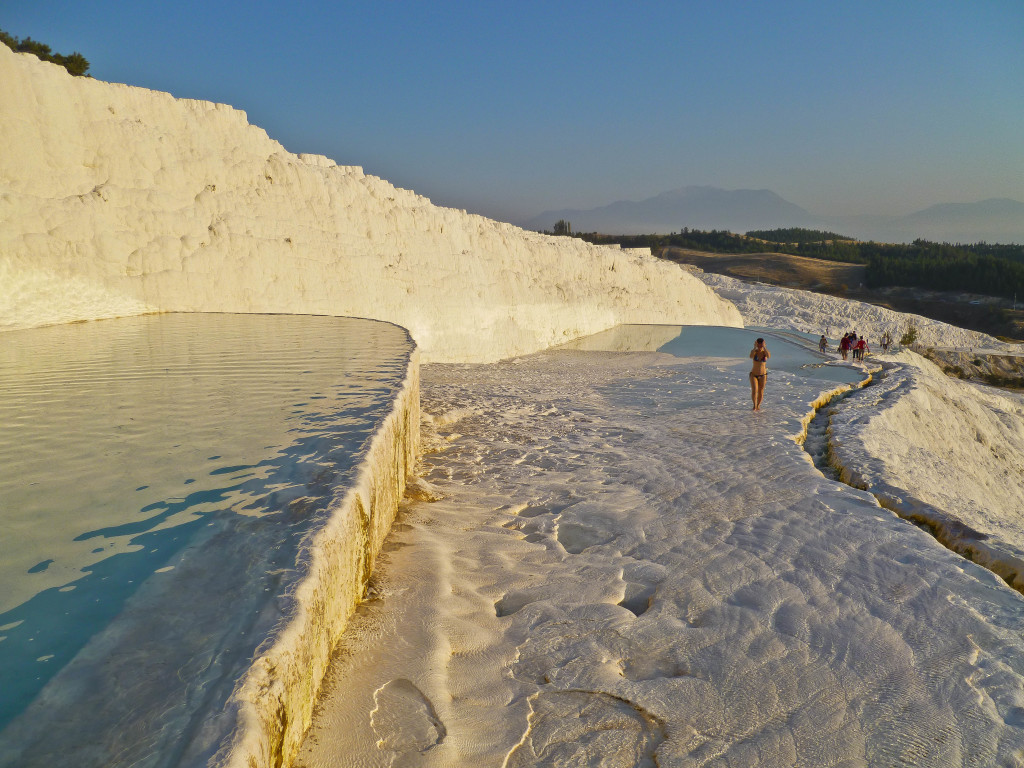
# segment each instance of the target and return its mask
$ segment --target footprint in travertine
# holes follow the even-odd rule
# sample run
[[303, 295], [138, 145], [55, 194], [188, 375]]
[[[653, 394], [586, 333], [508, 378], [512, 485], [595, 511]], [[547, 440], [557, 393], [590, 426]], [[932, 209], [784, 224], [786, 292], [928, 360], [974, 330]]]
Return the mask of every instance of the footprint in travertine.
[[620, 662], [622, 676], [634, 682], [656, 680], [664, 678], [695, 677], [685, 662], [674, 658], [670, 655], [645, 653], [629, 658], [624, 659]]
[[556, 532], [557, 539], [564, 549], [571, 554], [579, 554], [589, 547], [601, 544], [605, 544], [612, 540], [613, 536], [576, 523], [559, 523]]
[[503, 617], [515, 614], [525, 606], [542, 598], [542, 596], [530, 591], [514, 591], [505, 594], [502, 598], [495, 602], [495, 613], [497, 617]]
[[442, 492], [422, 477], [412, 477], [406, 479], [406, 495], [413, 500], [429, 502], [436, 502], [445, 498]]
[[529, 766], [593, 766], [597, 768], [656, 768], [655, 753], [665, 737], [664, 726], [651, 715], [625, 700], [604, 693], [587, 691], [552, 691], [535, 694], [530, 700], [531, 709], [525, 734], [519, 744], [508, 754], [503, 768], [525, 768]]
[[550, 514], [553, 512], [547, 506], [530, 504], [525, 506], [516, 513], [519, 517], [529, 518], [536, 517], [545, 514]]
[[377, 746], [379, 750], [393, 752], [391, 766], [412, 766], [418, 763], [417, 756], [443, 742], [446, 735], [446, 729], [438, 717], [429, 699], [408, 679], [398, 678], [389, 682], [374, 692], [374, 708], [370, 714], [371, 726], [378, 739]]
[[653, 598], [656, 592], [656, 586], [640, 583], [630, 582], [626, 582], [625, 587], [624, 598], [617, 604], [630, 611], [638, 617], [644, 614], [650, 607]]

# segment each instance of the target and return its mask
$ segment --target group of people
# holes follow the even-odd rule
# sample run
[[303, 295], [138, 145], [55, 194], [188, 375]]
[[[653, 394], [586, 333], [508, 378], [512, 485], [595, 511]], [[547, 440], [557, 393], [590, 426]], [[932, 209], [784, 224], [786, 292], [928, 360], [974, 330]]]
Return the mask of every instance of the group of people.
[[[871, 351], [863, 336], [859, 336], [854, 332], [847, 332], [840, 341], [838, 349], [844, 362], [850, 355], [854, 361], [863, 361], [865, 353]], [[880, 344], [883, 353], [888, 353], [889, 349], [893, 342], [892, 334], [887, 330], [880, 339]], [[825, 335], [821, 335], [819, 342], [819, 351], [823, 353], [828, 349], [828, 341]]]
[[[750, 373], [751, 393], [754, 411], [759, 411], [763, 400], [765, 386], [767, 378], [767, 364], [770, 354], [763, 338], [758, 338], [749, 355], [753, 362], [752, 369]], [[844, 334], [839, 343], [839, 351], [843, 360], [847, 361], [852, 354], [852, 361], [863, 361], [865, 354], [871, 350], [862, 335], [858, 336], [855, 332], [849, 332]], [[880, 342], [883, 353], [887, 353], [893, 340], [890, 332], [886, 331], [882, 336]], [[829, 347], [826, 335], [822, 334], [819, 341], [819, 351], [824, 353]]]
[[839, 344], [839, 349], [841, 356], [844, 361], [848, 359], [848, 355], [852, 355], [853, 361], [863, 361], [865, 353], [870, 351], [866, 341], [863, 336], [859, 336], [854, 332], [849, 332], [842, 337]]

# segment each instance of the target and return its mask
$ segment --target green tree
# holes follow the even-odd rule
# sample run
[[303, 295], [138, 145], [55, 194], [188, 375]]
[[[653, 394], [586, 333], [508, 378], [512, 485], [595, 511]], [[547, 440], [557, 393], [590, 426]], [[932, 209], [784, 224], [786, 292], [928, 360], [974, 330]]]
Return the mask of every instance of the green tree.
[[553, 234], [563, 236], [571, 236], [572, 234], [571, 223], [563, 219], [559, 219], [554, 225]]
[[54, 54], [50, 46], [28, 37], [20, 39], [0, 29], [0, 42], [17, 52], [30, 53], [42, 60], [61, 65], [71, 74], [75, 76], [85, 76], [90, 66], [89, 62], [83, 55], [76, 51], [69, 55]]
[[85, 76], [90, 66], [87, 59], [81, 54], [76, 51], [71, 54], [66, 56], [56, 55], [53, 62], [60, 64], [65, 67], [70, 74], [74, 76]]
[[908, 321], [903, 334], [900, 339], [900, 344], [903, 346], [908, 347], [914, 344], [917, 338], [918, 332], [913, 321]]

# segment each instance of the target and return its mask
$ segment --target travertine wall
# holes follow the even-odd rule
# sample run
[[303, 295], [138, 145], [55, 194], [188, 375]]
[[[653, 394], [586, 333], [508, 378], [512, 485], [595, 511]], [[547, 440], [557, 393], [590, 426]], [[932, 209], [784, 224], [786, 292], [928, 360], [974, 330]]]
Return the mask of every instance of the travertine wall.
[[547, 237], [457, 210], [437, 207], [421, 196], [322, 157], [291, 154], [230, 106], [174, 98], [164, 93], [67, 75], [62, 68], [0, 48], [0, 330], [153, 311], [279, 312], [358, 316], [392, 321], [409, 329], [427, 360], [485, 361], [533, 351], [624, 322], [740, 325], [739, 312], [683, 270], [642, 253], [591, 246], [575, 239]]
[[420, 444], [420, 387], [418, 353], [412, 352], [403, 388], [396, 395], [392, 410], [375, 433], [352, 486], [336, 497], [329, 520], [310, 542], [305, 559], [298, 565], [304, 575], [293, 597], [286, 623], [254, 662], [234, 693], [228, 711], [236, 727], [209, 765], [231, 768], [292, 765], [310, 721], [331, 658], [351, 615], [362, 598], [375, 563], [397, 513], [409, 477], [413, 472]]

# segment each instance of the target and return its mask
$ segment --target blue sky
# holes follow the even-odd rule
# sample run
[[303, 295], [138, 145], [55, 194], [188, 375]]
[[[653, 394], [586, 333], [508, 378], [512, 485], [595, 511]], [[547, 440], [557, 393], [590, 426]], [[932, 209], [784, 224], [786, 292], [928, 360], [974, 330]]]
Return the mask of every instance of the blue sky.
[[692, 183], [734, 188], [768, 188], [817, 214], [907, 213], [940, 202], [970, 202], [992, 196], [1024, 200], [1024, 6], [1022, 0], [805, 2], [801, 0], [686, 2], [489, 2], [326, 2], [82, 0], [3, 0], [0, 27], [19, 37], [30, 36], [65, 54], [77, 49], [89, 59], [94, 77], [232, 104], [291, 151], [324, 154], [450, 205], [517, 223], [548, 208], [589, 208], [622, 199], [639, 199]]

